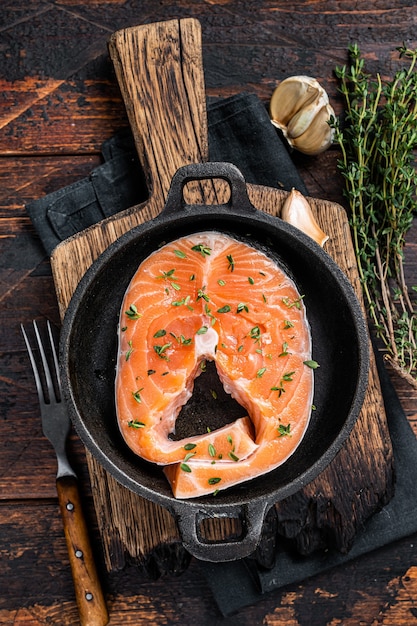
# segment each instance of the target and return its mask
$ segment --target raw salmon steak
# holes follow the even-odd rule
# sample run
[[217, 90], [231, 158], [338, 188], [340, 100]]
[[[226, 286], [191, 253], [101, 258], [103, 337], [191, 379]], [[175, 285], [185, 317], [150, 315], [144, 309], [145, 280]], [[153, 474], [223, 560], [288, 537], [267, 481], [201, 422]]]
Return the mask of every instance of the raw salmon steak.
[[[190, 498], [215, 492], [267, 473], [282, 464], [297, 448], [307, 428], [312, 408], [314, 362], [311, 358], [311, 337], [302, 296], [291, 279], [275, 262], [258, 249], [222, 233], [212, 231], [193, 234], [168, 243], [153, 253], [141, 263], [124, 296], [119, 323], [119, 347], [115, 387], [118, 424], [127, 445], [138, 455], [147, 461], [162, 465], [176, 498]], [[216, 430], [177, 441], [172, 438], [179, 411], [192, 395], [195, 378], [203, 372], [205, 361], [213, 361], [225, 391], [244, 407], [247, 416]]]

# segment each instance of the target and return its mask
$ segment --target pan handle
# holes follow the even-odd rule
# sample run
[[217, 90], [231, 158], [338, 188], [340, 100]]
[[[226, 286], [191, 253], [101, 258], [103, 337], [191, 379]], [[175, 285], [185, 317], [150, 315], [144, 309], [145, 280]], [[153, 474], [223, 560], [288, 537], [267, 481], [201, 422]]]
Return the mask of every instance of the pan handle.
[[[257, 209], [252, 204], [249, 199], [245, 180], [242, 173], [235, 165], [225, 162], [207, 162], [205, 163], [195, 163], [181, 167], [177, 170], [172, 179], [165, 206], [162, 212], [164, 216], [175, 213], [184, 212], [200, 207], [207, 212], [211, 205], [217, 209], [230, 211], [235, 209], [242, 213], [256, 213]], [[195, 205], [187, 204], [184, 197], [184, 188], [188, 182], [216, 179], [223, 179], [229, 185], [230, 195], [227, 202], [219, 204], [219, 197], [213, 184], [211, 193], [205, 194], [207, 204]]]
[[[197, 508], [188, 504], [176, 503], [176, 518], [183, 545], [188, 552], [198, 559], [213, 562], [221, 562], [232, 561], [246, 557], [253, 553], [256, 549], [260, 540], [264, 521], [269, 505], [267, 501], [259, 500], [243, 504], [238, 507], [234, 506], [223, 508], [221, 513], [211, 512], [207, 507]], [[215, 517], [236, 517], [237, 511], [243, 527], [243, 537], [229, 541], [211, 541], [203, 538], [200, 531], [200, 525], [203, 520]]]

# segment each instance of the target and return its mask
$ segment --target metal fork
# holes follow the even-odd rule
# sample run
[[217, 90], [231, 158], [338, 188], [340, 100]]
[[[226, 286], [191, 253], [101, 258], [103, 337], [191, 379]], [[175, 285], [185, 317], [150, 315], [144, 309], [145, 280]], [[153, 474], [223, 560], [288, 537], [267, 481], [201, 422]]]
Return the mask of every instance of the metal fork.
[[[22, 324], [21, 328], [33, 371], [40, 404], [43, 432], [55, 449], [58, 466], [56, 480], [56, 485], [73, 579], [76, 598], [82, 626], [103, 626], [108, 623], [108, 612], [95, 565], [79, 494], [77, 477], [68, 460], [66, 452], [66, 442], [70, 429], [70, 420], [62, 396], [57, 353], [50, 322], [47, 319], [46, 332], [48, 345], [44, 346], [37, 323], [33, 321], [34, 335], [40, 359], [35, 359], [35, 353], [30, 344], [28, 334]], [[45, 386], [43, 387], [40, 366], [43, 370]]]

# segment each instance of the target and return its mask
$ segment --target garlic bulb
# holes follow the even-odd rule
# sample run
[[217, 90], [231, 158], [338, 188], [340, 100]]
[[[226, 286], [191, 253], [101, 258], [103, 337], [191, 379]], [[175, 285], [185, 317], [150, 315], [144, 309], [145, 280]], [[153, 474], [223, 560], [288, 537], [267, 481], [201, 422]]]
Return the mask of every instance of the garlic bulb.
[[306, 76], [294, 76], [285, 79], [277, 86], [272, 95], [270, 103], [270, 115], [272, 123], [282, 131], [289, 144], [301, 152], [308, 155], [316, 155], [327, 149], [333, 141], [334, 131], [329, 125], [330, 118], [335, 115], [327, 94], [316, 79]]
[[293, 188], [285, 201], [281, 211], [281, 219], [286, 222], [298, 228], [317, 242], [322, 248], [329, 237], [319, 227], [313, 215], [311, 207], [307, 200], [302, 193]]

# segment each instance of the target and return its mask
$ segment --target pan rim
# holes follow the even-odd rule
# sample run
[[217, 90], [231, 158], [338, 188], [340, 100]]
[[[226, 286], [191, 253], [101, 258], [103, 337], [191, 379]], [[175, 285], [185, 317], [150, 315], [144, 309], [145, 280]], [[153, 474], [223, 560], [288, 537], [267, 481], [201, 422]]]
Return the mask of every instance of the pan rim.
[[[179, 502], [186, 502], [188, 508], [199, 510], [203, 507], [218, 511], [229, 510], [231, 506], [241, 506], [248, 502], [263, 501], [267, 498], [270, 505], [285, 497], [290, 496], [314, 479], [331, 461], [342, 447], [352, 430], [362, 407], [366, 391], [369, 365], [369, 339], [363, 313], [353, 288], [346, 275], [332, 258], [320, 246], [299, 230], [276, 217], [255, 209], [255, 214], [220, 205], [188, 205], [182, 216], [190, 223], [192, 218], [201, 217], [202, 209], [209, 210], [210, 219], [247, 220], [252, 226], [254, 217], [258, 223], [277, 228], [315, 254], [334, 276], [338, 283], [349, 308], [359, 347], [358, 353], [359, 359], [354, 394], [344, 425], [324, 454], [291, 483], [271, 490], [267, 497], [262, 493], [245, 500], [239, 492], [232, 501], [223, 502], [208, 496], [186, 500], [178, 500], [172, 495], [158, 493], [127, 475], [114, 460], [104, 453], [87, 428], [78, 408], [70, 382], [70, 373], [68, 369], [70, 339], [78, 308], [78, 302], [83, 300], [99, 274], [120, 250], [151, 232], [164, 220], [164, 225], [177, 224], [179, 215], [164, 216], [163, 211], [155, 218], [138, 225], [125, 233], [115, 241], [96, 259], [83, 276], [72, 297], [64, 317], [61, 334], [60, 353], [61, 371], [64, 384], [64, 393], [70, 408], [71, 418], [78, 434], [86, 447], [107, 471], [123, 485], [135, 493], [175, 511]], [[233, 490], [229, 489], [223, 493], [231, 494]], [[202, 231], [197, 227], [190, 232]]]

